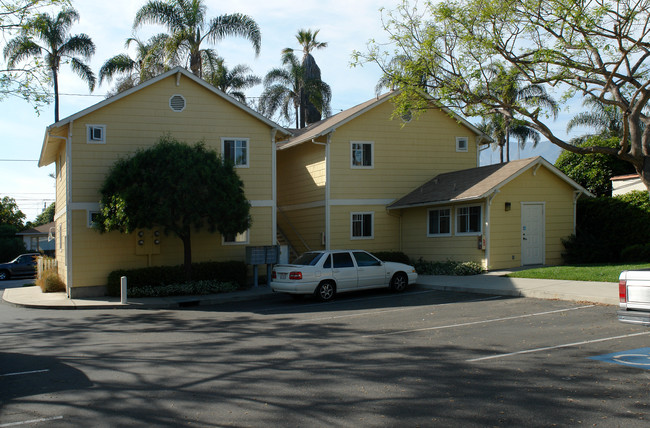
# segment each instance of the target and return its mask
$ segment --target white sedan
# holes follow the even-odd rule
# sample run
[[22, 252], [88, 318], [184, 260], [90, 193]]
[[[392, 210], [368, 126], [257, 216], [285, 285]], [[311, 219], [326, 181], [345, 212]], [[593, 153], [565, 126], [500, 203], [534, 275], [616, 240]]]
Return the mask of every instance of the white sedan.
[[322, 301], [332, 300], [336, 293], [368, 289], [388, 287], [397, 292], [403, 291], [410, 284], [416, 283], [417, 275], [414, 267], [406, 264], [391, 262], [383, 262], [368, 252], [360, 250], [328, 250], [307, 252], [302, 255], [291, 264], [279, 264], [274, 267], [272, 273], [271, 287], [274, 292], [280, 292], [295, 295], [308, 295], [313, 294]]

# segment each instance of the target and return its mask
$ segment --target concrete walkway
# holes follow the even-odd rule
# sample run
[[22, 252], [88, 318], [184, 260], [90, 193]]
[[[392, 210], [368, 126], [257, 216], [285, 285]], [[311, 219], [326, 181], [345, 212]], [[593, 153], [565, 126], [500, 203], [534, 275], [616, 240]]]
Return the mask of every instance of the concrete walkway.
[[[470, 276], [419, 276], [417, 283], [419, 287], [447, 291], [468, 292], [492, 295], [516, 296], [548, 299], [553, 299], [614, 305], [618, 305], [618, 284], [614, 283], [512, 278], [503, 276], [506, 272], [494, 272], [485, 274]], [[175, 308], [191, 306], [219, 304], [229, 302], [268, 299], [274, 294], [268, 287], [262, 286], [243, 291], [202, 296], [181, 296], [158, 298], [132, 298], [122, 305], [119, 298], [105, 297], [74, 299], [68, 299], [65, 293], [42, 293], [38, 286], [5, 289], [2, 297], [5, 303], [20, 307], [51, 309], [90, 309], [109, 308], [116, 309]]]

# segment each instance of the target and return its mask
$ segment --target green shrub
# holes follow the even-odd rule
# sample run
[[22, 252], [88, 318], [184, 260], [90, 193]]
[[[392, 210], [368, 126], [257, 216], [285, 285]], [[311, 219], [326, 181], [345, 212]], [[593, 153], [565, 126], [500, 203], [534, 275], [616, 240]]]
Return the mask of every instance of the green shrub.
[[[158, 287], [173, 284], [181, 284], [185, 282], [185, 273], [183, 264], [176, 266], [162, 266], [128, 270], [117, 270], [110, 273], [108, 277], [107, 292], [108, 296], [120, 296], [120, 277], [127, 276], [129, 290], [140, 287]], [[230, 261], [226, 262], [205, 262], [192, 264], [192, 281], [217, 281], [221, 283], [232, 283], [237, 284], [239, 288], [244, 288], [246, 284], [247, 265], [243, 262], [237, 261]]]
[[414, 264], [418, 274], [425, 275], [448, 275], [463, 276], [480, 274], [484, 272], [484, 268], [479, 263], [473, 262], [460, 262], [449, 260], [442, 262], [427, 261], [420, 258]]
[[390, 262], [394, 262], [401, 263], [409, 265], [412, 264], [408, 256], [402, 252], [392, 251], [383, 251], [379, 252], [374, 252], [373, 255], [383, 261]]
[[563, 256], [565, 262], [569, 264], [590, 263], [614, 263], [627, 260], [621, 258], [623, 249], [630, 246], [650, 242], [650, 200], [647, 192], [634, 192], [613, 198], [605, 197], [580, 199], [577, 204], [576, 221], [576, 233], [563, 241], [565, 249]]
[[640, 262], [638, 263], [650, 262], [650, 244], [637, 244], [635, 245], [629, 246], [623, 249], [621, 253], [621, 260], [625, 262], [635, 263]]

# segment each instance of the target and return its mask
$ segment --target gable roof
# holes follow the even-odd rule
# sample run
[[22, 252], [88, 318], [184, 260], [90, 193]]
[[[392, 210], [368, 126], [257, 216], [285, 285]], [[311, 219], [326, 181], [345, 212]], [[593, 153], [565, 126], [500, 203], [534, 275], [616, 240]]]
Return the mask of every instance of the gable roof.
[[[278, 143], [278, 150], [286, 149], [312, 140], [328, 134], [359, 116], [391, 99], [400, 92], [395, 91], [391, 91], [372, 99], [325, 119], [298, 130], [293, 130], [293, 137], [284, 142]], [[482, 136], [489, 142], [490, 138], [469, 122], [445, 107], [438, 106], [440, 109], [468, 128], [477, 135]]]
[[145, 88], [170, 77], [176, 75], [177, 82], [183, 76], [189, 79], [238, 108], [266, 124], [272, 128], [277, 129], [287, 136], [293, 135], [288, 130], [242, 103], [193, 74], [184, 68], [180, 67], [175, 68], [143, 82], [136, 86], [113, 96], [91, 106], [48, 126], [45, 133], [41, 154], [39, 158], [39, 167], [47, 165], [51, 163], [55, 160], [52, 154], [53, 148], [48, 146], [50, 133], [53, 129], [59, 128], [89, 114]]
[[500, 188], [526, 171], [543, 166], [573, 187], [578, 191], [590, 196], [594, 196], [581, 186], [564, 174], [543, 158], [538, 156], [530, 158], [464, 170], [441, 174], [416, 189], [410, 193], [389, 205], [387, 209], [398, 209], [442, 204], [453, 202], [473, 201], [486, 198]]
[[16, 233], [16, 235], [26, 236], [41, 235], [48, 235], [50, 231], [51, 228], [55, 227], [55, 222], [51, 222], [45, 224]]

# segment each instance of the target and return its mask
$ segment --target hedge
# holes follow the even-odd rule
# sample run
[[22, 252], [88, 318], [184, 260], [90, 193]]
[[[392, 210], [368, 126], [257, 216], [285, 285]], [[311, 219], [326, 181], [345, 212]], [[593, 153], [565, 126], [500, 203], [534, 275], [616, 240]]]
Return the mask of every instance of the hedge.
[[390, 262], [396, 262], [411, 265], [412, 263], [409, 258], [405, 253], [396, 251], [383, 251], [379, 252], [373, 252], [372, 254], [379, 259], [383, 261]]
[[[155, 287], [173, 284], [181, 284], [185, 282], [185, 272], [183, 264], [176, 266], [161, 266], [127, 270], [117, 270], [112, 272], [108, 275], [107, 290], [109, 296], [120, 296], [120, 279], [123, 275], [127, 277], [129, 288], [142, 287]], [[216, 280], [223, 283], [235, 283], [241, 288], [246, 288], [247, 268], [246, 263], [239, 261], [230, 261], [226, 262], [205, 262], [192, 264], [192, 281], [205, 281]]]

